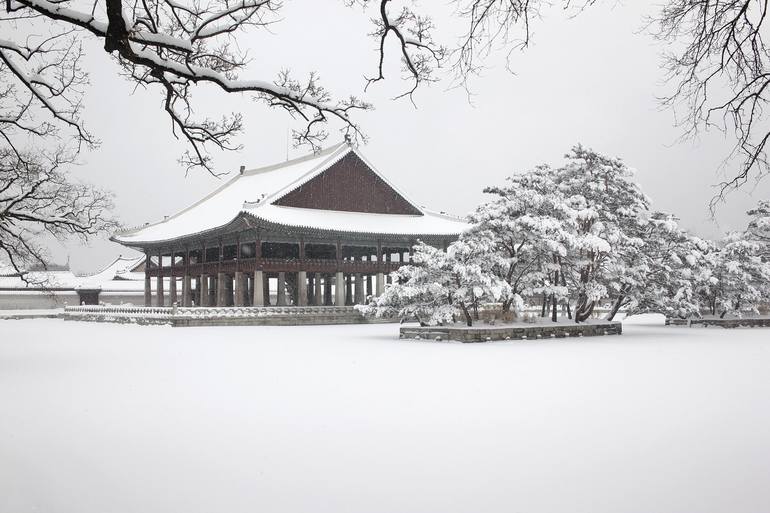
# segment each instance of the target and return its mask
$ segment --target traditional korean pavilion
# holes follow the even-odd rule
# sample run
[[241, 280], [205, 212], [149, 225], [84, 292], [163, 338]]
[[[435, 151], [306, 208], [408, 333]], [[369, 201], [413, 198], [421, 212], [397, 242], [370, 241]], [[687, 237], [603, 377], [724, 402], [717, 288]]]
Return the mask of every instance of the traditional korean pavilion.
[[147, 255], [145, 269], [145, 305], [150, 306], [152, 301], [151, 280], [156, 279], [156, 303], [163, 307], [164, 299], [185, 306], [349, 305], [364, 302], [366, 295], [380, 295], [384, 289], [388, 273], [409, 260], [411, 247], [419, 240], [444, 249], [468, 226], [463, 220], [418, 206], [379, 173], [357, 149], [345, 142], [314, 154], [255, 170], [245, 170], [204, 198], [178, 213], [159, 222], [116, 233], [111, 240], [142, 251]]

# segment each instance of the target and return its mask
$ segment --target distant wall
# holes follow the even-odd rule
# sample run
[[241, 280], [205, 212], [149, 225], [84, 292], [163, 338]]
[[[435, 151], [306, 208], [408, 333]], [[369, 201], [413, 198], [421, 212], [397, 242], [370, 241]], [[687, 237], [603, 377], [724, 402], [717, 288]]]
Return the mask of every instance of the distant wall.
[[31, 290], [29, 291], [0, 291], [0, 310], [29, 309], [43, 309], [62, 308], [66, 305], [79, 305], [79, 296], [74, 290], [45, 292], [37, 290]]
[[[69, 290], [46, 292], [37, 290], [0, 291], [0, 310], [15, 310], [44, 309], [62, 308], [66, 306], [76, 306], [81, 304], [80, 295], [74, 290]], [[131, 304], [137, 306], [144, 306], [144, 292], [99, 292], [99, 302], [111, 305], [120, 305]], [[170, 306], [170, 295], [164, 294], [165, 304]], [[152, 305], [156, 304], [157, 295], [153, 294]], [[180, 294], [177, 299], [179, 302]]]

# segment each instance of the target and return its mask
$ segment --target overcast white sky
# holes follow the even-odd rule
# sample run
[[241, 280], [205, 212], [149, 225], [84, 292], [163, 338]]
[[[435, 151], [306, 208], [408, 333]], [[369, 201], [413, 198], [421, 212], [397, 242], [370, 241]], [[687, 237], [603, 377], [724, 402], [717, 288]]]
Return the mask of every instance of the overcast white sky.
[[[357, 94], [376, 104], [376, 110], [358, 117], [371, 142], [361, 149], [377, 168], [420, 204], [462, 215], [484, 199], [483, 186], [502, 182], [506, 176], [544, 162], [559, 165], [565, 152], [577, 142], [623, 159], [638, 171], [638, 180], [657, 208], [677, 213], [685, 227], [702, 236], [713, 237], [746, 224], [744, 211], [770, 191], [770, 181], [731, 195], [712, 221], [707, 206], [721, 177], [716, 173], [732, 142], [718, 133], [708, 134], [697, 141], [677, 142], [681, 130], [674, 126], [674, 113], [659, 107], [656, 97], [666, 93], [659, 57], [662, 48], [642, 31], [644, 15], [655, 11], [647, 2], [603, 2], [572, 19], [557, 8], [544, 12], [545, 19], [535, 24], [533, 45], [523, 53], [514, 53], [511, 63], [516, 75], [505, 70], [504, 52], [486, 61], [491, 67], [473, 83], [473, 106], [461, 90], [446, 90], [447, 82], [418, 91], [416, 109], [407, 101], [389, 101], [407, 85], [397, 80], [399, 63], [393, 51], [388, 82], [376, 84], [364, 95], [364, 75], [373, 73], [376, 63], [375, 42], [368, 37], [370, 13], [344, 7], [340, 0], [287, 0], [279, 23], [268, 33], [255, 33], [243, 39], [255, 61], [242, 78], [272, 79], [280, 68], [288, 67], [299, 76], [315, 69], [334, 95]], [[173, 138], [158, 90], [133, 91], [130, 84], [116, 74], [118, 68], [96, 43], [87, 48], [91, 79], [84, 116], [89, 128], [103, 140], [99, 150], [82, 155], [83, 165], [73, 173], [114, 191], [117, 215], [128, 227], [163, 218], [192, 203], [222, 182], [204, 172], [186, 173], [176, 162], [185, 147]], [[286, 159], [288, 129], [293, 123], [283, 112], [272, 111], [245, 96], [217, 94], [202, 89], [196, 96], [204, 113], [243, 111], [246, 125], [242, 152], [215, 155], [217, 170], [235, 173], [241, 164], [253, 168]], [[74, 244], [51, 251], [59, 262], [70, 256], [75, 271], [92, 271], [119, 254], [132, 251], [105, 240], [95, 240], [89, 248]], [[451, 6], [432, 6], [444, 14], [436, 19], [443, 37], [451, 38], [458, 25], [451, 18]], [[298, 156], [307, 150], [289, 150], [290, 157]], [[335, 132], [328, 144], [339, 142]]]

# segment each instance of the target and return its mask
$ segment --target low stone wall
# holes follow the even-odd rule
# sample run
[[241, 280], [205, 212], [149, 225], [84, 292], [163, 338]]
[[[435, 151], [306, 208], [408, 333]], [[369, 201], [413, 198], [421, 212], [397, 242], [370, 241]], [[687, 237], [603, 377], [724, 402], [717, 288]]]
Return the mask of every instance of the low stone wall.
[[617, 335], [622, 334], [622, 323], [614, 321], [600, 323], [568, 324], [538, 325], [511, 325], [495, 326], [483, 325], [471, 327], [463, 326], [432, 326], [428, 327], [412, 326], [401, 326], [400, 331], [400, 337], [410, 339], [447, 340], [454, 340], [468, 343], [507, 340], [520, 340], [577, 337], [590, 336]]
[[674, 326], [703, 327], [716, 326], [724, 328], [733, 328], [746, 327], [750, 328], [759, 327], [770, 327], [770, 317], [750, 317], [746, 318], [731, 318], [727, 319], [713, 318], [682, 319], [676, 318], [667, 318], [665, 324]]
[[393, 320], [367, 319], [352, 307], [317, 306], [309, 307], [202, 307], [197, 308], [167, 307], [99, 306], [68, 306], [62, 316], [66, 320], [125, 323], [145, 325], [152, 324], [163, 324], [179, 327], [212, 326], [286, 325], [304, 325], [349, 324], [379, 322], [398, 322]]
[[35, 310], [61, 308], [67, 305], [79, 305], [79, 295], [74, 290], [56, 291], [28, 290], [2, 290], [0, 293], [0, 310], [25, 310], [23, 309]]

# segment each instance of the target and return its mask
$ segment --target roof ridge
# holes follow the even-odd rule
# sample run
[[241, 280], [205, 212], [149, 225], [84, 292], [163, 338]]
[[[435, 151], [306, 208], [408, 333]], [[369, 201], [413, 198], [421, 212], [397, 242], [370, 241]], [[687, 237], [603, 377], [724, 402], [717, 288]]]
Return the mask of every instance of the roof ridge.
[[286, 161], [248, 170], [244, 170], [243, 175], [251, 175], [271, 171], [312, 159], [325, 155], [331, 154], [338, 150], [341, 147], [348, 144], [345, 141], [316, 152], [312, 152], [296, 158], [287, 160]]

